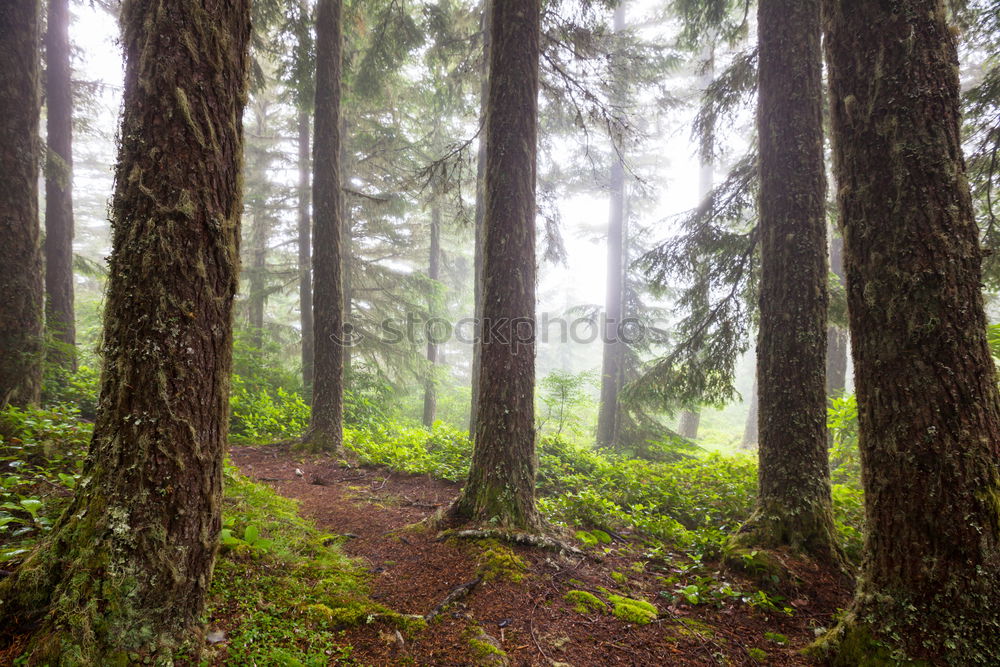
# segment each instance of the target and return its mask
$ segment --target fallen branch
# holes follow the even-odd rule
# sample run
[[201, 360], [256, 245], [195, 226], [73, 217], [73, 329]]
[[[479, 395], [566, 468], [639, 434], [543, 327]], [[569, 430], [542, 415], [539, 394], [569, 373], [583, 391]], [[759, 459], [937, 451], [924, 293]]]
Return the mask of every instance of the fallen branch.
[[440, 603], [433, 608], [429, 613], [424, 616], [425, 621], [429, 622], [441, 614], [446, 607], [455, 602], [466, 597], [482, 582], [482, 578], [477, 576], [476, 578], [451, 590]]

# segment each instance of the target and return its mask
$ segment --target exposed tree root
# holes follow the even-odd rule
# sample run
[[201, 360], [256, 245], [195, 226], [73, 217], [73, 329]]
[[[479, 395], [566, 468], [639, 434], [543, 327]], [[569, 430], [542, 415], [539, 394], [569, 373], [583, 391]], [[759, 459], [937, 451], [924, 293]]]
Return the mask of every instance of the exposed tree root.
[[513, 544], [537, 548], [575, 556], [592, 558], [599, 560], [593, 555], [585, 552], [561, 540], [547, 535], [523, 533], [514, 533], [497, 530], [486, 530], [467, 529], [444, 531], [436, 540], [443, 541], [450, 538], [467, 539], [492, 539]]

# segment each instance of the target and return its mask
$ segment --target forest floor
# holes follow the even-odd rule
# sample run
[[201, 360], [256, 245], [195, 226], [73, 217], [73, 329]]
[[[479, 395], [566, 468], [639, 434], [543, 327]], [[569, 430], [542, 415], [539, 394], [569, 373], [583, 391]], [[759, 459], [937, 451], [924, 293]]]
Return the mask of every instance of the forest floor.
[[[368, 573], [372, 599], [400, 613], [426, 615], [460, 586], [484, 577], [468, 596], [450, 605], [424, 629], [404, 633], [382, 623], [361, 624], [340, 636], [357, 665], [482, 665], [578, 667], [613, 665], [812, 665], [800, 652], [849, 600], [848, 586], [810, 563], [779, 554], [792, 576], [777, 594], [762, 595], [759, 584], [716, 563], [696, 564], [706, 581], [729, 583], [732, 590], [753, 593], [719, 596], [707, 603], [690, 604], [674, 590], [680, 574], [691, 582], [691, 559], [683, 553], [661, 552], [652, 560], [643, 541], [627, 535], [589, 549], [589, 557], [570, 557], [532, 548], [512, 547], [515, 556], [488, 543], [438, 539], [437, 531], [414, 526], [450, 503], [459, 490], [458, 485], [423, 475], [406, 475], [383, 468], [346, 463], [341, 459], [306, 457], [274, 447], [233, 447], [230, 455], [243, 474], [300, 503], [300, 513], [326, 531], [349, 537], [341, 549], [360, 560]], [[658, 613], [645, 624], [627, 622], [604, 605], [578, 609], [564, 597], [571, 591], [586, 591], [607, 602], [615, 595], [651, 602]], [[209, 628], [232, 628], [239, 618], [212, 618]], [[225, 662], [224, 652], [218, 656], [218, 665]]]

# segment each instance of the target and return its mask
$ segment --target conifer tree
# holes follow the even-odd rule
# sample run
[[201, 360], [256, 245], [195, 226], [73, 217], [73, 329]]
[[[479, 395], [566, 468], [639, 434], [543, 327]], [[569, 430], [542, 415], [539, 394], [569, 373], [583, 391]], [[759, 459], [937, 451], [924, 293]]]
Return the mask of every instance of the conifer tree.
[[250, 27], [250, 0], [129, 0], [122, 5], [121, 21], [126, 64], [116, 188], [111, 208], [113, 236], [103, 335], [104, 368], [99, 408], [89, 452], [75, 497], [44, 542], [0, 587], [0, 616], [5, 628], [26, 621], [34, 634], [26, 653], [30, 664], [111, 665], [144, 661], [168, 664], [184, 649], [195, 655], [203, 642], [203, 615], [221, 528], [222, 465], [228, 427], [232, 308], [238, 279], [241, 202], [242, 115], [245, 99]]
[[9, 404], [23, 406], [37, 403], [40, 397], [42, 365], [43, 285], [38, 208], [39, 118], [39, 0], [10, 0], [0, 4], [0, 172], [4, 176], [0, 188], [0, 284], [0, 408]]
[[856, 596], [842, 622], [825, 643], [834, 665], [899, 664], [921, 659], [935, 664], [1000, 665], [1000, 394], [986, 336], [979, 237], [962, 155], [957, 50], [943, 0], [901, 0], [891, 3], [836, 0], [825, 5], [825, 21], [840, 224], [843, 232], [852, 353], [854, 358], [867, 535]]

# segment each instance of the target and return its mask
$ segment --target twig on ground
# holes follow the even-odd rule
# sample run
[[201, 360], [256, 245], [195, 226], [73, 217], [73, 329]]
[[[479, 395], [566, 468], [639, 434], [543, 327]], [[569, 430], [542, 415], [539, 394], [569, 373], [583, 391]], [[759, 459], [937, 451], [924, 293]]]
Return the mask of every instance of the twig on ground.
[[433, 608], [428, 614], [424, 616], [425, 621], [429, 622], [441, 614], [444, 609], [449, 605], [459, 600], [468, 596], [481, 582], [482, 578], [477, 576], [476, 578], [451, 590], [440, 603]]

